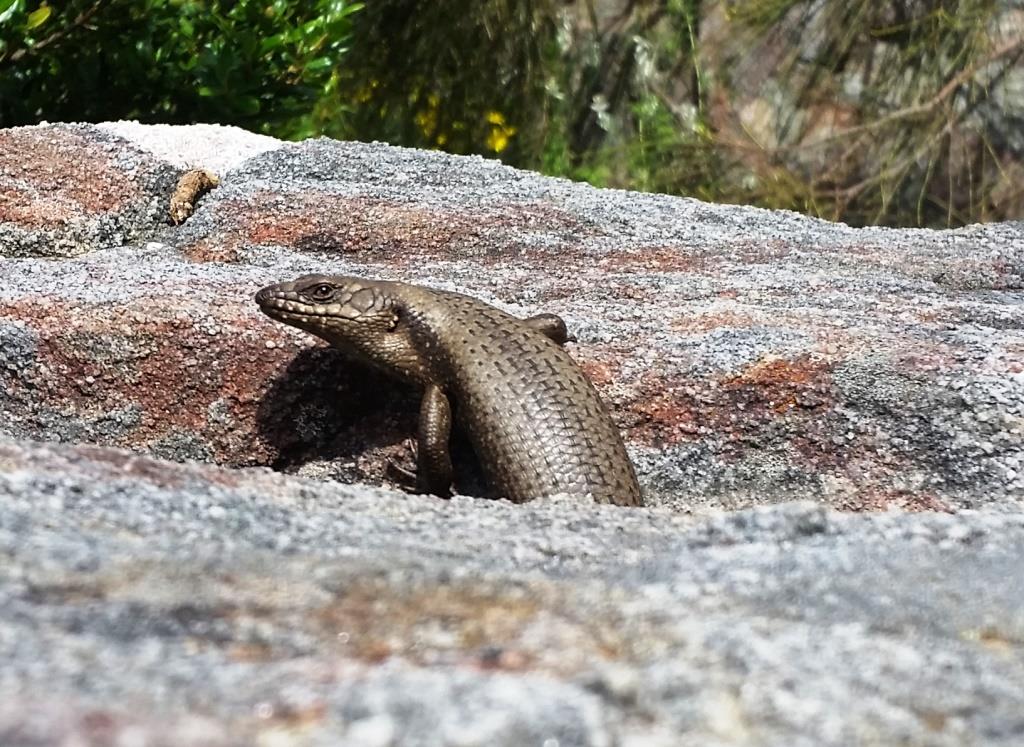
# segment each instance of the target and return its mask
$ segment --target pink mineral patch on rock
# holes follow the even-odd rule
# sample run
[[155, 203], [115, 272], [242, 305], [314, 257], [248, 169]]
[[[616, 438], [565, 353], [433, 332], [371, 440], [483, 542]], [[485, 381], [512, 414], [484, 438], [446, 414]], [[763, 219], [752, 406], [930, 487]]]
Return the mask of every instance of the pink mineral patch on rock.
[[629, 427], [630, 436], [641, 442], [661, 446], [699, 438], [702, 433], [712, 433], [731, 442], [742, 442], [753, 436], [770, 421], [794, 417], [808, 424], [832, 404], [830, 366], [826, 362], [806, 357], [797, 360], [765, 359], [757, 362], [736, 375], [700, 378], [684, 385], [680, 382], [667, 380], [658, 373], [650, 372], [644, 376], [635, 399], [627, 406], [631, 416]]
[[111, 160], [111, 151], [76, 133], [63, 129], [39, 127], [0, 130], [0, 222], [10, 222], [33, 228], [60, 226], [83, 216], [116, 210], [140, 194], [139, 187]]
[[13, 414], [32, 420], [43, 402], [75, 417], [100, 416], [132, 406], [140, 411], [139, 421], [116, 437], [104, 440], [105, 444], [142, 449], [173, 433], [191, 434], [208, 444], [216, 461], [236, 466], [271, 463], [278, 453], [264, 440], [256, 423], [257, 405], [278, 371], [293, 358], [298, 348], [286, 329], [254, 315], [240, 304], [218, 305], [215, 316], [202, 318], [180, 309], [168, 311], [157, 298], [127, 306], [77, 304], [68, 300], [35, 298], [16, 302], [0, 301], [0, 317], [30, 319], [39, 339], [34, 365], [24, 379], [11, 383], [9, 395], [18, 405], [7, 408]]
[[[286, 246], [302, 251], [320, 251], [335, 254], [375, 254], [397, 260], [414, 257], [425, 260], [443, 259], [458, 251], [477, 256], [483, 261], [492, 261], [518, 248], [517, 233], [542, 231], [578, 235], [584, 227], [569, 214], [551, 207], [537, 204], [515, 204], [455, 210], [441, 206], [368, 197], [349, 197], [323, 192], [307, 191], [300, 193], [255, 192], [244, 200], [230, 199], [218, 205], [228, 220], [215, 234], [195, 241], [181, 248], [187, 257], [197, 261], [237, 261], [241, 250], [251, 246]], [[537, 247], [523, 247], [517, 255], [538, 253]]]

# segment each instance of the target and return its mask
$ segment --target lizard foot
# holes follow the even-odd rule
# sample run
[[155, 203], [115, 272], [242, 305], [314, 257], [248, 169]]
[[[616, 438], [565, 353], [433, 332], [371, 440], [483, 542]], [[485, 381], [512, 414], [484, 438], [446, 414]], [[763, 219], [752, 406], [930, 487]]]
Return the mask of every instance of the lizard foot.
[[413, 465], [417, 464], [418, 456], [418, 449], [416, 441], [410, 438], [405, 440], [406, 456], [400, 460], [389, 457], [387, 461], [386, 470], [389, 477], [397, 482], [400, 487], [408, 492], [415, 492], [417, 485], [417, 477], [415, 469], [410, 469], [404, 466], [403, 462], [407, 464], [410, 456]]

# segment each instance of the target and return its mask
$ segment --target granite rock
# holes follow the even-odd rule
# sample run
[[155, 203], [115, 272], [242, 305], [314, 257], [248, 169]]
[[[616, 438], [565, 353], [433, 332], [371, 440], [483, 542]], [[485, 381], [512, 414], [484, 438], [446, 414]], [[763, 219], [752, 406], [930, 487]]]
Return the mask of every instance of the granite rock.
[[[1024, 735], [1024, 224], [998, 224], [945, 232], [848, 228], [791, 214], [593, 188], [516, 170], [481, 159], [322, 139], [291, 145], [231, 128], [109, 124], [0, 129], [0, 746], [254, 745], [641, 747], [1022, 744]], [[460, 496], [449, 501], [389, 491], [384, 467], [415, 429], [417, 394], [258, 314], [250, 296], [261, 285], [312, 270], [395, 278], [471, 293], [516, 314], [559, 312], [579, 339], [570, 349], [609, 403], [633, 454], [651, 506], [635, 510], [551, 496], [520, 505]], [[217, 169], [222, 180], [183, 225], [169, 225], [166, 203], [180, 173], [198, 167]]]
[[[518, 315], [550, 311], [564, 316], [579, 340], [570, 350], [596, 383], [628, 440], [650, 501], [683, 510], [812, 498], [843, 509], [956, 509], [1024, 491], [1024, 225], [998, 224], [951, 231], [854, 229], [793, 214], [588, 187], [513, 169], [486, 159], [322, 139], [287, 145], [229, 128], [175, 128], [114, 123], [98, 126], [57, 125], [4, 131], [4, 174], [26, 172], [0, 192], [0, 295], [1, 384], [0, 429], [15, 437], [121, 446], [174, 459], [198, 459], [230, 466], [266, 465], [323, 478], [384, 484], [388, 460], [400, 457], [414, 428], [416, 394], [348, 362], [308, 337], [261, 317], [250, 298], [259, 286], [313, 270], [393, 278], [471, 293]], [[205, 196], [188, 222], [176, 229], [153, 217], [185, 167], [220, 164], [222, 187]], [[48, 220], [53, 205], [76, 206], [56, 222]], [[80, 255], [53, 262], [71, 244]], [[73, 164], [72, 179], [51, 178]]]
[[677, 745], [1021, 744], [1024, 731], [1024, 510], [843, 514], [814, 503], [791, 503], [704, 516], [544, 499], [520, 505], [467, 497], [449, 501], [282, 475], [267, 470], [179, 464], [106, 447], [6, 443], [0, 449], [0, 744], [293, 745], [612, 746]]

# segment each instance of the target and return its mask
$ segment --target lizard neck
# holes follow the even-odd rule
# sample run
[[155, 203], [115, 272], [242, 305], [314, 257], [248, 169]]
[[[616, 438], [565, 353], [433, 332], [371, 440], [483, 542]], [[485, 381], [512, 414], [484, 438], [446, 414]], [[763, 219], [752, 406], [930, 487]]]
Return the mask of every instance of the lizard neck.
[[335, 347], [351, 354], [357, 359], [393, 377], [406, 382], [423, 386], [436, 380], [427, 359], [420, 355], [405, 332], [396, 332], [383, 335], [379, 334], [336, 340], [324, 334], [324, 338]]

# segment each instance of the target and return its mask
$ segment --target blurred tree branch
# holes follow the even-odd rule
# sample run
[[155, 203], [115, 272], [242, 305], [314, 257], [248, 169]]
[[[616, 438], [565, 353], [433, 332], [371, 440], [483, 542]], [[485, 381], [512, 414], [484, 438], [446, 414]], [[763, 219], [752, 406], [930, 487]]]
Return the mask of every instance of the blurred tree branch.
[[[57, 30], [30, 46], [23, 46], [13, 51], [7, 58], [6, 63], [13, 65], [27, 55], [41, 52], [50, 45], [60, 41], [85, 25], [107, 4], [108, 0], [96, 0], [93, 4], [76, 15], [69, 25]], [[0, 64], [5, 60], [0, 56]]]

